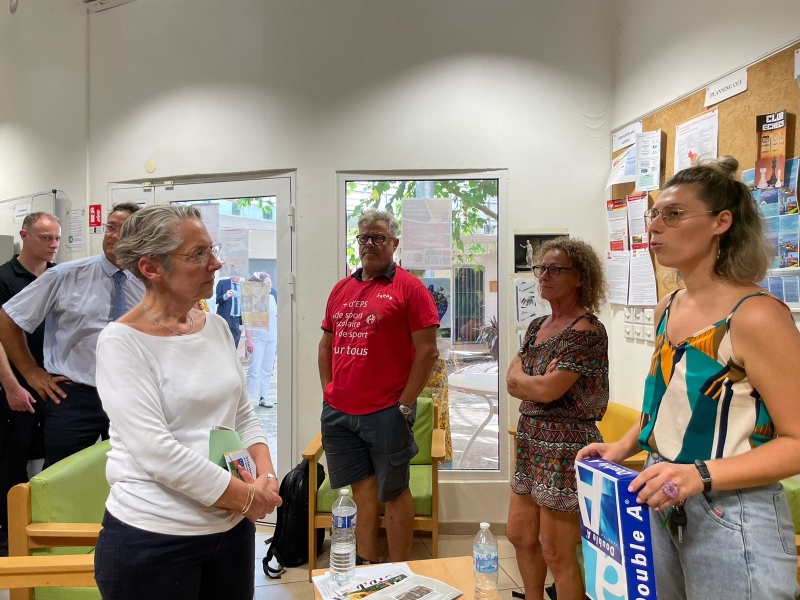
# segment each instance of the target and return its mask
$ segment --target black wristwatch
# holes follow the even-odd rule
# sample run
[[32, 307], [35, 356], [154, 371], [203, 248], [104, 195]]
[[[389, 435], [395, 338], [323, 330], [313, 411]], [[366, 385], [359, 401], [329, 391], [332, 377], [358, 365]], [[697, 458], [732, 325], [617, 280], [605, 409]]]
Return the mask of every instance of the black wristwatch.
[[404, 417], [408, 417], [411, 413], [413, 408], [402, 403], [398, 402], [397, 407]]
[[703, 483], [703, 493], [709, 493], [712, 489], [712, 479], [709, 471], [706, 464], [703, 460], [695, 460], [695, 465], [700, 475], [701, 479]]

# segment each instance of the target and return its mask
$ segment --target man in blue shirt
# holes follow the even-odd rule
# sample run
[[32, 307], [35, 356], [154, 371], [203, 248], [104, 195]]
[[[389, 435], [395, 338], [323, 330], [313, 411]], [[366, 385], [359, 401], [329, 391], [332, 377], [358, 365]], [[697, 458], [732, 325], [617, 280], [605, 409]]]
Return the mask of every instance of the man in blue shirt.
[[227, 322], [233, 338], [235, 348], [238, 348], [239, 341], [241, 336], [242, 311], [241, 310], [241, 285], [240, 278], [235, 276], [228, 279], [219, 280], [216, 289], [216, 294], [217, 314], [223, 318]]
[[[0, 314], [0, 342], [11, 360], [29, 385], [45, 402], [45, 467], [95, 443], [98, 438], [108, 439], [108, 418], [103, 410], [95, 385], [96, 349], [98, 336], [108, 323], [118, 318], [136, 306], [144, 296], [144, 285], [129, 272], [121, 270], [116, 264], [115, 246], [120, 229], [127, 218], [139, 209], [138, 205], [125, 203], [114, 206], [105, 225], [102, 254], [61, 264], [48, 270], [16, 296], [3, 304]], [[44, 368], [37, 365], [26, 342], [24, 332], [31, 333], [45, 321]]]

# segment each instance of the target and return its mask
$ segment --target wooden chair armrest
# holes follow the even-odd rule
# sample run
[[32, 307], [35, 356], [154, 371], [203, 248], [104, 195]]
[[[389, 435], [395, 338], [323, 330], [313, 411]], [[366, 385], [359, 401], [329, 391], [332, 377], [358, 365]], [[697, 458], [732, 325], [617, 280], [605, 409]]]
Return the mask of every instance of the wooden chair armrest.
[[445, 430], [437, 428], [433, 430], [432, 434], [431, 457], [433, 463], [437, 463], [443, 461], [446, 455], [445, 446]]
[[80, 537], [96, 541], [102, 528], [102, 524], [88, 523], [33, 523], [26, 526], [26, 532], [28, 536], [33, 537], [38, 536], [53, 537], [57, 538], [61, 537], [72, 538]]
[[516, 436], [517, 432], [516, 428], [512, 429], [508, 429], [508, 434], [513, 437], [514, 436]]
[[302, 453], [303, 458], [313, 462], [318, 462], [321, 456], [324, 451], [322, 445], [321, 436], [321, 432], [315, 436]]
[[796, 535], [795, 538], [796, 548], [799, 554], [800, 554], [800, 535]]
[[32, 556], [0, 558], [0, 589], [11, 589], [35, 587], [92, 587], [96, 586], [94, 578], [94, 554], [89, 554], [76, 555]]

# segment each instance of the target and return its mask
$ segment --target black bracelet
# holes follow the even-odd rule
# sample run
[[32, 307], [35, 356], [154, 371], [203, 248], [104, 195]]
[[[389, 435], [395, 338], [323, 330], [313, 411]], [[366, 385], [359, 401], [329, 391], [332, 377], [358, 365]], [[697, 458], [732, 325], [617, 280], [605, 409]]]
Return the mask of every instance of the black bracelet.
[[709, 471], [706, 464], [703, 460], [695, 460], [695, 465], [700, 475], [701, 479], [703, 483], [703, 493], [705, 494], [709, 493], [712, 489], [712, 479]]

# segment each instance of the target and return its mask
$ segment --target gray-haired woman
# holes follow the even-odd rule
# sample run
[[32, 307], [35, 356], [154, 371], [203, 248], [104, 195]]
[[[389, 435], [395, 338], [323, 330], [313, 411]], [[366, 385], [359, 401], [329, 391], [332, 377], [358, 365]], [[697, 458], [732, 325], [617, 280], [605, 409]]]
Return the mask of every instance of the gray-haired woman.
[[[98, 342], [97, 381], [101, 400], [111, 422], [107, 475], [111, 488], [95, 558], [96, 581], [104, 599], [146, 598], [150, 600], [209, 598], [251, 599], [254, 591], [254, 521], [271, 512], [281, 501], [266, 439], [250, 403], [238, 357], [232, 349], [229, 327], [220, 317], [193, 308], [199, 299], [211, 297], [215, 274], [222, 263], [196, 208], [189, 206], [157, 206], [141, 210], [126, 221], [116, 247], [118, 262], [144, 282], [147, 291], [142, 302], [103, 331]], [[208, 459], [209, 431], [217, 425], [236, 429], [258, 468], [256, 480], [243, 473], [241, 481]]]

